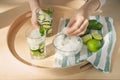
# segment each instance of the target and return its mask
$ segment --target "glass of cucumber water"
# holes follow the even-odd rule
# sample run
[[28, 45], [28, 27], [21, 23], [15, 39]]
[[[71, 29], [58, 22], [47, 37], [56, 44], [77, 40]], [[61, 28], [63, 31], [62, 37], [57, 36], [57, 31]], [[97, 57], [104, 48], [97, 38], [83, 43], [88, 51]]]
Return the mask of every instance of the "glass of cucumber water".
[[51, 9], [38, 9], [36, 10], [37, 20], [40, 25], [41, 26], [45, 29], [46, 33], [46, 36], [51, 36], [53, 31], [52, 26], [53, 28], [52, 24], [53, 20], [53, 10]]
[[30, 28], [26, 30], [25, 34], [26, 36], [28, 45], [30, 50], [30, 54], [33, 60], [34, 59], [41, 59], [45, 58], [46, 54], [46, 50], [45, 41], [46, 37], [46, 33], [44, 30], [44, 33], [40, 33], [39, 28], [35, 28], [30, 26]]

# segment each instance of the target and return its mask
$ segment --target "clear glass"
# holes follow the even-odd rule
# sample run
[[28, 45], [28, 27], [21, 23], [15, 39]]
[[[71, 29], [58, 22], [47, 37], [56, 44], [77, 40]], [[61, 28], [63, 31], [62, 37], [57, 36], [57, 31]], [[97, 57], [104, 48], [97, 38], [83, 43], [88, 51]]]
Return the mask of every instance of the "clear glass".
[[39, 24], [45, 28], [46, 32], [46, 36], [51, 36], [53, 32], [53, 10], [51, 9], [37, 9], [36, 12], [37, 16], [37, 20]]
[[28, 45], [30, 50], [30, 54], [32, 59], [41, 59], [45, 58], [46, 54], [46, 47], [45, 44], [46, 36], [45, 32], [43, 36], [40, 35], [39, 30], [38, 28], [30, 27], [29, 26], [29, 30], [28, 28], [25, 33], [27, 40]]
[[[68, 48], [66, 48], [63, 46], [63, 48], [57, 44], [59, 44], [61, 45], [61, 42], [59, 37], [62, 35], [64, 36], [64, 34], [58, 34], [53, 41], [53, 44], [56, 50], [56, 54], [61, 54], [66, 56], [72, 56], [79, 53], [81, 50], [83, 45], [82, 39], [80, 37], [74, 36], [74, 38], [76, 38], [76, 41], [79, 41], [76, 43], [73, 40], [72, 44], [68, 42], [70, 42], [69, 39], [67, 41], [65, 41], [65, 38], [63, 38], [64, 40], [62, 44], [66, 45], [66, 44], [69, 45], [69, 47], [67, 46]], [[73, 36], [68, 36], [68, 38], [70, 38], [73, 37]], [[74, 47], [74, 45], [77, 45], [77, 47]], [[72, 44], [74, 44], [73, 46]]]

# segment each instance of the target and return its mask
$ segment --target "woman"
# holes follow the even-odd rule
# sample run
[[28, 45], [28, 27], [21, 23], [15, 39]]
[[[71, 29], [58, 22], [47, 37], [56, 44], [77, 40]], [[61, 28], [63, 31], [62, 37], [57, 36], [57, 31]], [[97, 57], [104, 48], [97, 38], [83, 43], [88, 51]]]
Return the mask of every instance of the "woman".
[[36, 12], [35, 14], [36, 9], [37, 9], [39, 8], [40, 10], [40, 2], [46, 3], [44, 4], [48, 4], [55, 5], [53, 4], [62, 5], [66, 6], [64, 5], [66, 4], [75, 3], [72, 5], [76, 5], [74, 7], [78, 6], [76, 7], [78, 8], [77, 11], [78, 9], [77, 13], [73, 16], [72, 17], [70, 20], [70, 21], [67, 26], [66, 33], [68, 35], [74, 36], [78, 36], [84, 34], [86, 30], [89, 23], [88, 21], [88, 17], [102, 6], [105, 2], [105, 0], [84, 0], [85, 2], [85, 4], [81, 6], [79, 6], [80, 1], [84, 1], [82, 0], [29, 0], [29, 3], [31, 8], [32, 14], [32, 18], [31, 18], [33, 26], [38, 26], [36, 16]]

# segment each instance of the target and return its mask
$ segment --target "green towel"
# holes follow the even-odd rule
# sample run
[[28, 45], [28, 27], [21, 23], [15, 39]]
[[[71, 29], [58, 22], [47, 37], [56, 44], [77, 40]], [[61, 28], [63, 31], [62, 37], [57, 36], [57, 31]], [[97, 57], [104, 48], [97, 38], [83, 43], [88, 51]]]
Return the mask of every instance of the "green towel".
[[[82, 51], [75, 55], [71, 56], [67, 56], [59, 54], [55, 54], [54, 59], [55, 57], [55, 67], [61, 67], [70, 66], [81, 62], [86, 60], [87, 61], [89, 62], [97, 69], [104, 72], [110, 72], [111, 63], [111, 59], [113, 50], [115, 44], [116, 38], [116, 34], [113, 23], [113, 19], [109, 17], [99, 16], [90, 16], [90, 19], [95, 19], [103, 24], [103, 27], [101, 31], [98, 32], [101, 33], [103, 36], [104, 43], [101, 49], [96, 52], [92, 53], [88, 51], [87, 47], [84, 44]], [[68, 19], [64, 20], [66, 19], [60, 19], [60, 24], [62, 20], [63, 23], [64, 21], [64, 25], [65, 27], [68, 22]], [[92, 32], [94, 32], [97, 30], [92, 30]]]

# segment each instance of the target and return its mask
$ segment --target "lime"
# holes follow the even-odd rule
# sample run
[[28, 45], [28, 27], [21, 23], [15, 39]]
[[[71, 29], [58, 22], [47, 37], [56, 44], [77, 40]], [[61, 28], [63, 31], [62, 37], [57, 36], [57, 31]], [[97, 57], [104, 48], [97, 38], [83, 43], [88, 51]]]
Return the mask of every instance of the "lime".
[[86, 34], [88, 35], [84, 35], [82, 38], [84, 44], [86, 44], [91, 38], [92, 40], [92, 35], [90, 34]]
[[95, 52], [101, 48], [101, 44], [99, 40], [93, 39], [92, 39], [88, 41], [87, 44], [88, 49], [92, 52]]
[[101, 30], [103, 26], [99, 21], [96, 25], [96, 29], [99, 30]]
[[88, 28], [91, 29], [97, 30], [101, 30], [103, 26], [101, 23], [96, 20], [89, 20], [89, 23]]
[[96, 25], [97, 24], [97, 20], [89, 20], [89, 24], [88, 27], [89, 29], [93, 29]]
[[103, 39], [101, 34], [97, 33], [98, 32], [93, 32], [92, 35], [94, 39], [98, 40], [102, 40]]
[[40, 46], [40, 49], [44, 48], [45, 44], [43, 43], [42, 43], [38, 46]]

